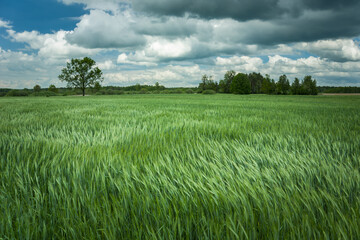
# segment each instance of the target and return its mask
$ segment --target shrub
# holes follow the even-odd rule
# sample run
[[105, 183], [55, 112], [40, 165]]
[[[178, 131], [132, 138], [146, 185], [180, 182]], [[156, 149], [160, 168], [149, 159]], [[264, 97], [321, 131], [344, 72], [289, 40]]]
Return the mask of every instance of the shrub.
[[168, 90], [164, 90], [159, 93], [163, 94], [169, 94], [171, 92]]
[[147, 94], [148, 92], [149, 91], [145, 88], [143, 88], [138, 92], [141, 94]]
[[97, 93], [101, 93], [96, 95], [119, 95], [124, 94], [124, 91], [120, 90], [115, 90], [110, 89], [106, 90], [101, 90]]
[[216, 94], [216, 91], [212, 90], [205, 90], [201, 93], [208, 95]]
[[51, 91], [42, 91], [40, 92], [35, 92], [31, 94], [31, 96], [42, 97], [58, 96], [57, 95], [57, 94]]
[[53, 84], [49, 86], [48, 91], [50, 91], [56, 93], [58, 92], [58, 90], [55, 85], [53, 85]]
[[20, 96], [27, 96], [29, 95], [27, 91], [19, 90], [13, 90], [9, 91], [6, 95], [7, 96], [15, 96], [13, 97]]
[[188, 94], [193, 94], [195, 92], [191, 89], [187, 89], [186, 92]]
[[172, 94], [180, 94], [184, 93], [182, 89], [172, 89], [174, 90], [169, 90], [169, 93]]

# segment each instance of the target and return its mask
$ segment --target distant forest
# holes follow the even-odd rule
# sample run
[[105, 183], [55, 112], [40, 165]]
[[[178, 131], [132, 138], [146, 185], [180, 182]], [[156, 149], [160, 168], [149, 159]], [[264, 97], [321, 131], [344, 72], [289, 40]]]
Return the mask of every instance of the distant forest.
[[[143, 85], [137, 84], [123, 87], [117, 86], [101, 86], [99, 82], [85, 92], [88, 95], [110, 95], [133, 94], [180, 94], [184, 93], [191, 94], [197, 93], [208, 94], [223, 93], [246, 94], [278, 94], [285, 95], [289, 94], [296, 95], [315, 95], [319, 93], [360, 93], [360, 87], [349, 86], [345, 87], [331, 86], [316, 86], [316, 80], [310, 76], [306, 76], [301, 80], [297, 78], [291, 83], [286, 75], [281, 75], [277, 81], [270, 79], [269, 75], [264, 76], [259, 73], [254, 72], [249, 74], [237, 73], [231, 70], [226, 72], [223, 79], [218, 82], [214, 81], [212, 76], [203, 75], [198, 87], [186, 87], [168, 88], [156, 82], [155, 85]], [[80, 89], [62, 88], [58, 88], [54, 85], [51, 85], [47, 88], [43, 88], [36, 84], [32, 89], [16, 89], [0, 88], [0, 97], [7, 96], [57, 96], [78, 95], [82, 94]]]

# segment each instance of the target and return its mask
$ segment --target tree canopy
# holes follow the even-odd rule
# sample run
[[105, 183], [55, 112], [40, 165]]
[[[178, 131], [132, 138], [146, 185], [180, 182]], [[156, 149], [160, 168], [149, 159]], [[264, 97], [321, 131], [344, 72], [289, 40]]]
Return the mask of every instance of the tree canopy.
[[41, 88], [40, 85], [35, 85], [33, 88], [34, 92], [40, 92]]
[[251, 90], [251, 87], [247, 74], [239, 73], [233, 78], [232, 82], [230, 86], [230, 90], [232, 93], [239, 94], [250, 94]]
[[96, 82], [103, 81], [102, 75], [102, 71], [97, 67], [95, 67], [96, 63], [93, 59], [86, 57], [82, 59], [71, 59], [71, 62], [68, 62], [66, 67], [62, 69], [62, 74], [58, 76], [59, 80], [67, 82], [68, 87], [72, 87], [81, 89], [84, 97], [85, 93], [85, 89], [88, 87], [94, 87]]
[[281, 94], [285, 95], [289, 94], [298, 95], [315, 95], [318, 93], [318, 89], [316, 85], [316, 81], [310, 76], [305, 76], [301, 82], [297, 77], [294, 81], [290, 86], [290, 82], [287, 76], [284, 74], [280, 76], [277, 82], [273, 79], [270, 78], [270, 75], [266, 74], [265, 77], [260, 73], [253, 72], [248, 74], [241, 73], [236, 74], [236, 72], [232, 70], [225, 72], [224, 80], [220, 80], [219, 85], [216, 81], [215, 82], [211, 76], [209, 78], [206, 74], [202, 76], [202, 81], [199, 85], [199, 91], [209, 90], [210, 89], [222, 93], [249, 94]]

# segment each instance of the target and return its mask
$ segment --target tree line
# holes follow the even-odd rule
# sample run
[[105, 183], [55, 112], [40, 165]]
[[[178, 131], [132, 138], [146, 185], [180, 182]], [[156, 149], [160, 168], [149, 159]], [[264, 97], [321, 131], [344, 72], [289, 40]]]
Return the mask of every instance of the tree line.
[[310, 76], [306, 76], [301, 80], [295, 78], [291, 85], [288, 78], [285, 74], [280, 76], [277, 82], [268, 75], [263, 76], [261, 73], [254, 72], [249, 74], [241, 73], [237, 73], [232, 70], [226, 72], [223, 79], [218, 82], [214, 81], [212, 76], [203, 75], [201, 82], [197, 88], [168, 88], [156, 82], [154, 86], [150, 85], [142, 85], [138, 84], [125, 87], [101, 86], [101, 82], [103, 81], [102, 72], [96, 65], [95, 61], [90, 58], [86, 57], [83, 59], [72, 59], [66, 66], [58, 77], [60, 81], [67, 82], [67, 88], [57, 88], [52, 84], [46, 89], [42, 89], [39, 85], [35, 85], [33, 89], [15, 90], [17, 89], [0, 89], [0, 96], [46, 96], [69, 95], [85, 94], [85, 90], [88, 89], [87, 94], [106, 95], [131, 94], [160, 93], [170, 94], [173, 93], [196, 93], [211, 94], [218, 93], [251, 94], [280, 94], [285, 95], [289, 94], [298, 95], [317, 95], [319, 90], [322, 92], [349, 92], [353, 93], [360, 92], [359, 87], [316, 87], [316, 80]]
[[264, 77], [261, 73], [254, 72], [249, 74], [241, 73], [237, 73], [232, 70], [225, 72], [224, 78], [218, 82], [214, 81], [212, 76], [204, 75], [203, 74], [202, 79], [198, 86], [201, 91], [211, 91], [221, 93], [248, 94], [278, 94], [285, 95], [289, 94], [298, 95], [318, 95], [318, 90], [316, 84], [316, 80], [310, 76], [306, 76], [301, 80], [295, 78], [291, 85], [288, 78], [285, 74], [280, 76], [276, 83], [267, 73]]
[[360, 87], [349, 87], [351, 86], [343, 87], [325, 86], [320, 86], [322, 87], [318, 87], [318, 89], [320, 92], [327, 93], [360, 93]]

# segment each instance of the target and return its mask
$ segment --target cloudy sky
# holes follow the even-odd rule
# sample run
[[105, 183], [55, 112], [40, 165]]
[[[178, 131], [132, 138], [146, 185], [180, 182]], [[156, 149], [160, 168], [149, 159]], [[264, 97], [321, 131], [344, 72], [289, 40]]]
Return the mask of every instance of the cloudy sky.
[[82, 58], [86, 56], [93, 58], [104, 73], [104, 85], [126, 86], [138, 83], [143, 84], [153, 84], [157, 82], [166, 86], [197, 86], [203, 74], [211, 75], [219, 82], [227, 70], [246, 73], [255, 72], [266, 74], [277, 80], [280, 74], [285, 74], [292, 80], [296, 77], [301, 78], [305, 75], [311, 75], [318, 81], [318, 85], [333, 85], [360, 86], [360, 1], [354, 0], [166, 0], [0, 0], [0, 88], [32, 88], [36, 83], [46, 88], [51, 84], [58, 86], [66, 86], [56, 78], [70, 58]]

